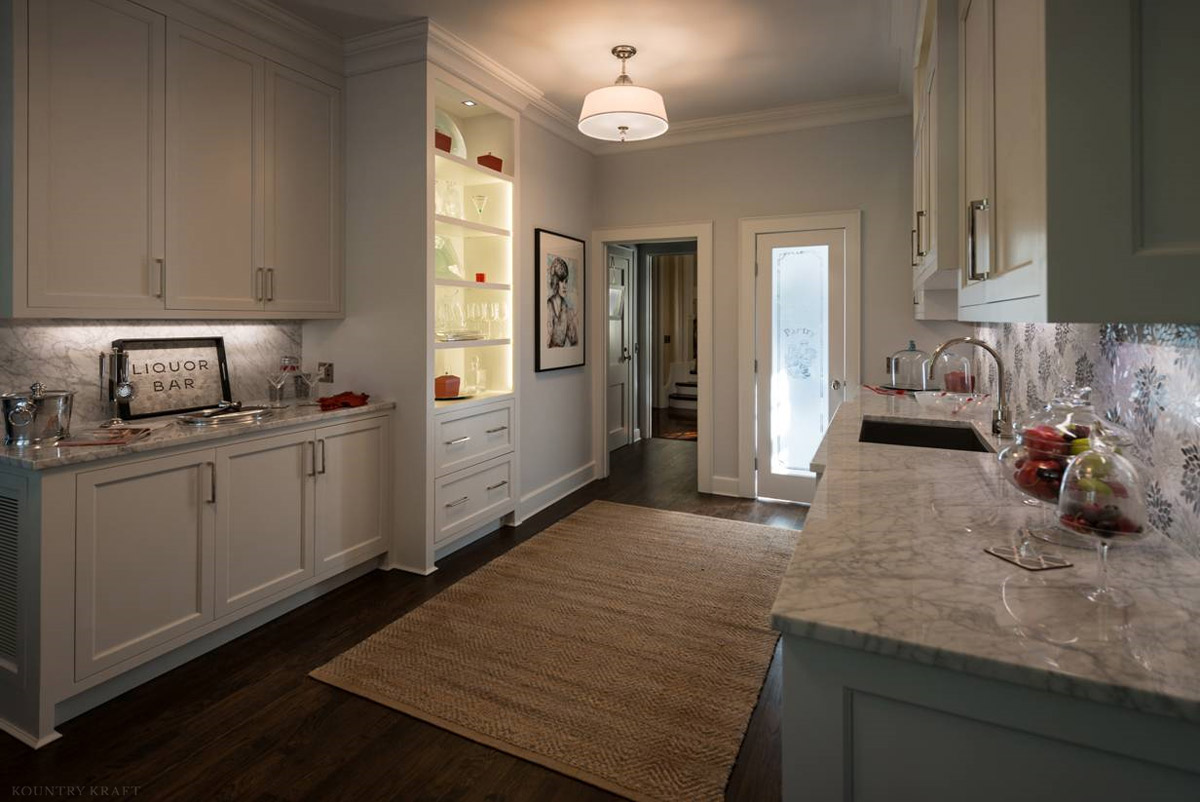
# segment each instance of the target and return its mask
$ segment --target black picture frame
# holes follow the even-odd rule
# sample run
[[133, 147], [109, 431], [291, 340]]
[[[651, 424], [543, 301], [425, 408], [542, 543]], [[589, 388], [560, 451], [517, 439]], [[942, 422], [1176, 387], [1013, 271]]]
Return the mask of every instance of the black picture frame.
[[[544, 228], [535, 228], [534, 293], [534, 322], [535, 373], [574, 368], [586, 365], [587, 347], [587, 279], [586, 241]], [[554, 258], [561, 259], [566, 273], [566, 280], [549, 278]], [[566, 284], [561, 300], [556, 304], [550, 288]], [[553, 330], [547, 328], [551, 315], [558, 324]]]
[[[232, 401], [226, 354], [223, 337], [212, 337], [123, 339], [112, 340], [112, 347], [129, 353], [130, 379], [138, 391], [133, 400], [118, 403], [119, 414], [122, 420], [136, 420], [172, 414], [178, 414], [217, 407], [222, 402]], [[182, 397], [191, 398], [180, 406], [173, 406], [172, 396], [168, 394], [158, 397], [147, 395], [145, 385], [147, 374], [140, 371], [138, 360], [139, 352], [160, 352], [179, 351], [180, 369], [192, 357], [199, 357], [209, 350], [215, 353], [218, 374], [213, 382], [206, 383], [213, 389], [220, 388], [220, 398], [213, 393], [211, 398], [205, 396], [199, 404], [193, 393]], [[176, 374], [187, 375], [181, 370], [175, 370], [152, 375], [172, 376]], [[138, 387], [140, 381], [144, 386]]]

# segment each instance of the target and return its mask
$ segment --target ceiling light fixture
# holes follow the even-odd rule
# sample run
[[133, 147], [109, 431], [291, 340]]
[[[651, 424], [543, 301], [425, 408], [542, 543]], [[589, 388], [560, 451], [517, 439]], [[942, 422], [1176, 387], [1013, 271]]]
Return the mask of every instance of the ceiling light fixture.
[[626, 72], [627, 61], [637, 53], [636, 48], [620, 44], [612, 49], [612, 54], [621, 61], [621, 72], [614, 84], [591, 91], [585, 98], [578, 123], [578, 129], [587, 136], [598, 139], [623, 142], [650, 139], [664, 134], [668, 129], [668, 121], [663, 99], [660, 93], [648, 88], [634, 85]]
[[473, 107], [478, 104], [473, 100], [467, 99], [462, 101], [461, 100], [463, 106]]

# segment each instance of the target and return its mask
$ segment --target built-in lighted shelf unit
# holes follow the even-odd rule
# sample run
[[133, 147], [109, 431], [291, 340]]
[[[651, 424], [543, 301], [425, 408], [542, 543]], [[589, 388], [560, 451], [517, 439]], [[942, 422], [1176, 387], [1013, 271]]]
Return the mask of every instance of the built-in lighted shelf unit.
[[[434, 299], [430, 336], [434, 377], [449, 373], [460, 377], [464, 400], [435, 402], [437, 415], [479, 399], [500, 399], [514, 392], [514, 214], [516, 150], [516, 123], [512, 116], [488, 105], [487, 100], [449, 82], [434, 79], [434, 127], [429, 140], [433, 169], [432, 208], [433, 248], [430, 262]], [[464, 330], [481, 333], [481, 340], [445, 340], [444, 333]], [[435, 130], [451, 134], [451, 153], [436, 147]], [[478, 163], [477, 158], [489, 153], [503, 161], [500, 171]]]

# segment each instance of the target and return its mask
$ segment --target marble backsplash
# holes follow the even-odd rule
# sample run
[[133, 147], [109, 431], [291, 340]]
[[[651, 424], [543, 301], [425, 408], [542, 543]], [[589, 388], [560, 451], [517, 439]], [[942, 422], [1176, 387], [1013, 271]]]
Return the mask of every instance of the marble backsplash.
[[[1200, 557], [1200, 326], [1169, 324], [981, 324], [976, 335], [997, 347], [1010, 370], [1009, 385], [1015, 420], [1049, 400], [1065, 380], [1092, 387], [1097, 411], [1131, 429], [1138, 438], [1135, 456], [1143, 471], [1151, 523], [1195, 556]], [[995, 366], [989, 359], [987, 387], [995, 387]]]
[[302, 328], [299, 323], [283, 322], [199, 321], [182, 323], [151, 321], [0, 321], [0, 393], [25, 391], [36, 380], [50, 388], [75, 390], [72, 428], [103, 419], [98, 376], [98, 354], [110, 347], [113, 340], [127, 338], [223, 336], [224, 340], [233, 400], [263, 399], [267, 392], [267, 375], [278, 363], [282, 354], [301, 355]]

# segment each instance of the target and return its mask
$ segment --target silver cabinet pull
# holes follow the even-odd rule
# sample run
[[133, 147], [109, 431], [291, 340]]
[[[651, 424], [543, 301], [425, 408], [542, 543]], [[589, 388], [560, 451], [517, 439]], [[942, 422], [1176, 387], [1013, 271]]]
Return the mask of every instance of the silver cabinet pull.
[[917, 236], [917, 232], [915, 228], [911, 229], [910, 246], [910, 262], [912, 267], [918, 266], [917, 255], [916, 257], [917, 249], [916, 242]]
[[443, 442], [444, 444], [449, 446], [464, 443], [470, 440], [472, 438], [469, 436], [465, 436]]
[[926, 238], [923, 234], [922, 220], [926, 218], [927, 212], [923, 210], [917, 212], [916, 217], [916, 229], [917, 257], [923, 257], [928, 255], [928, 249], [922, 250], [922, 244]]
[[310, 477], [314, 477], [317, 475], [316, 452], [316, 443], [312, 441], [309, 441], [305, 443], [310, 449], [310, 470], [306, 475]]
[[215, 467], [215, 463], [211, 462], [203, 463], [210, 469], [210, 496], [206, 501], [206, 503], [215, 504], [217, 499], [217, 481]]
[[264, 268], [260, 267], [256, 269], [255, 288], [255, 301], [260, 302], [264, 301], [265, 289], [265, 273]]
[[152, 282], [155, 288], [153, 292], [154, 297], [162, 298], [165, 293], [165, 258], [157, 257], [153, 259], [154, 267], [151, 272]]
[[508, 484], [508, 480], [503, 480], [499, 482], [489, 486], [485, 489], [488, 491], [494, 490], [504, 486]]
[[274, 291], [275, 287], [274, 276], [274, 268], [270, 268], [266, 270], [267, 279], [266, 300], [269, 302], [274, 301]]
[[977, 262], [976, 212], [989, 211], [989, 200], [985, 198], [980, 200], [973, 200], [968, 203], [967, 249], [968, 280], [981, 280], [987, 278], [989, 271], [978, 271]]
[[326, 451], [326, 442], [324, 438], [317, 440], [320, 445], [321, 455], [321, 465], [319, 471], [316, 472], [322, 475], [326, 473], [327, 466], [326, 461], [327, 454]]
[[469, 496], [465, 496], [453, 502], [449, 502], [444, 505], [446, 508], [450, 508], [458, 506], [469, 501]]
[[485, 434], [491, 434], [500, 432], [505, 431], [509, 428], [507, 425], [503, 425], [490, 429], [486, 430]]

